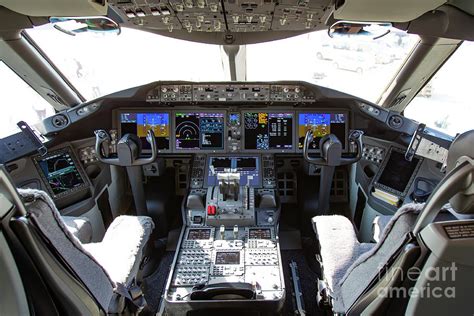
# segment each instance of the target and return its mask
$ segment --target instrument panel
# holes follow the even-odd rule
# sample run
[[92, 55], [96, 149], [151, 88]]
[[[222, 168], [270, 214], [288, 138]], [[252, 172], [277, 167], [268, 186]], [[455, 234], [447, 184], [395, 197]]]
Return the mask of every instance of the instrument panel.
[[144, 152], [150, 151], [150, 146], [146, 140], [146, 134], [149, 129], [153, 129], [157, 142], [159, 152], [166, 153], [180, 153], [201, 151], [209, 153], [246, 152], [294, 153], [302, 151], [304, 138], [307, 130], [313, 130], [314, 140], [310, 147], [310, 151], [319, 152], [319, 139], [331, 133], [337, 136], [343, 145], [343, 151], [348, 152], [349, 116], [348, 110], [313, 110], [307, 111], [275, 110], [267, 111], [247, 109], [236, 111], [214, 110], [190, 110], [186, 109], [169, 111], [157, 109], [120, 109], [114, 112], [114, 127], [118, 129], [119, 138], [128, 133], [136, 134], [141, 140]]

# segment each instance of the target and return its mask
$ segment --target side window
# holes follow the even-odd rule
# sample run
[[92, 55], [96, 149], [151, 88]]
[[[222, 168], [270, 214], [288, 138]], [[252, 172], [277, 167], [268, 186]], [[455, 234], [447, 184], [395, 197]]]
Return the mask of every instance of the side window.
[[0, 97], [2, 110], [0, 117], [0, 139], [20, 131], [16, 123], [22, 120], [31, 125], [35, 124], [41, 120], [51, 115], [55, 112], [53, 107], [26, 83], [2, 61], [0, 61], [0, 81], [2, 84], [2, 92]]
[[473, 120], [474, 116], [474, 103], [472, 95], [473, 89], [474, 63], [473, 59], [474, 53], [474, 42], [464, 42], [410, 103], [404, 112], [406, 116], [453, 136], [474, 128]]

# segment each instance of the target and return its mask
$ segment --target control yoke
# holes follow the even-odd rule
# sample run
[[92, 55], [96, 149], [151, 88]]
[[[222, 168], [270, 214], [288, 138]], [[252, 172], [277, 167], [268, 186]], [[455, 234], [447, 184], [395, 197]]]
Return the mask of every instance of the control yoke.
[[141, 151], [141, 142], [139, 138], [132, 134], [127, 134], [122, 137], [117, 144], [117, 158], [110, 158], [103, 155], [103, 143], [110, 143], [110, 135], [104, 130], [95, 130], [96, 139], [95, 150], [99, 161], [108, 164], [127, 167], [144, 165], [152, 163], [157, 159], [157, 148], [155, 136], [153, 130], [149, 129], [147, 133], [147, 141], [151, 146], [151, 157], [145, 158], [139, 158]]
[[362, 138], [363, 132], [359, 130], [353, 130], [349, 136], [349, 143], [354, 144], [357, 149], [357, 153], [355, 157], [347, 158], [342, 158], [342, 145], [338, 138], [333, 134], [325, 135], [320, 141], [321, 157], [309, 157], [309, 146], [313, 139], [313, 134], [312, 130], [308, 130], [305, 136], [303, 148], [303, 154], [304, 158], [308, 163], [323, 166], [336, 166], [352, 164], [360, 160], [362, 153]]

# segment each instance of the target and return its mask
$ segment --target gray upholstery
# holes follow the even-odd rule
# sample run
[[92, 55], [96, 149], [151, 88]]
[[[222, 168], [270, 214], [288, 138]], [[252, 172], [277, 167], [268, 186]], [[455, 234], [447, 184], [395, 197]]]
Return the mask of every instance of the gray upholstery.
[[327, 216], [315, 216], [312, 220], [314, 230], [320, 243], [320, 248], [324, 271], [324, 275], [329, 289], [332, 292], [344, 275], [347, 270], [356, 259], [363, 253], [372, 248], [373, 244], [359, 243], [352, 224], [347, 217], [337, 215], [331, 215]]
[[377, 244], [370, 246], [358, 243], [352, 225], [348, 219], [342, 219], [338, 216], [318, 216], [313, 219], [313, 226], [316, 230], [321, 247], [321, 255], [324, 268], [324, 276], [331, 289], [330, 293], [333, 299], [333, 311], [337, 313], [346, 313], [353, 304], [376, 277], [383, 267], [404, 243], [407, 235], [413, 228], [419, 211], [423, 208], [423, 204], [407, 204], [400, 208], [387, 224]]
[[[29, 218], [56, 250], [85, 285], [104, 310], [110, 313], [120, 313], [124, 307], [124, 298], [118, 294], [118, 287], [127, 287], [136, 274], [144, 246], [148, 239], [154, 226], [152, 220], [147, 217], [134, 217], [122, 216], [115, 219], [101, 243], [83, 245], [69, 230], [64, 223], [57, 209], [48, 194], [40, 190], [26, 189], [18, 189], [19, 194], [23, 198], [29, 214]], [[112, 263], [106, 256], [117, 261]], [[115, 241], [116, 237], [121, 239]], [[139, 224], [143, 227], [138, 228]]]
[[91, 242], [92, 238], [92, 226], [89, 219], [85, 217], [80, 216], [76, 217], [70, 216], [60, 216], [69, 231], [77, 238], [78, 238], [81, 243], [87, 243]]

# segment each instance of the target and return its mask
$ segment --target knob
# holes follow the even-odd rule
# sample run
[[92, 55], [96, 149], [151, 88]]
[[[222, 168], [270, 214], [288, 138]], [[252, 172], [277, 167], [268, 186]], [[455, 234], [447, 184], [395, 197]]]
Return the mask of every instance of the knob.
[[271, 224], [271, 222], [272, 224], [274, 220], [273, 217], [269, 216], [271, 217], [268, 217], [267, 222]]

